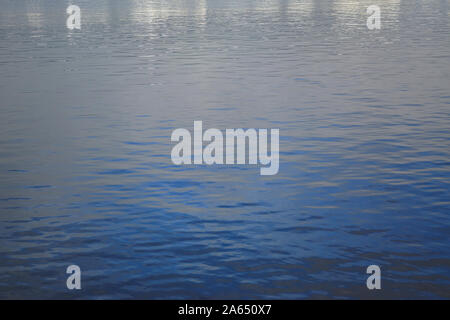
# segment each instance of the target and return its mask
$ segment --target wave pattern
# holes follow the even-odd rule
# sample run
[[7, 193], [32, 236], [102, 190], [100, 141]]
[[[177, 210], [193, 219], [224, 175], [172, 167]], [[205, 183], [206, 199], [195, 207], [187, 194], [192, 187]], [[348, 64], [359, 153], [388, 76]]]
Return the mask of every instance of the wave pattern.
[[[217, 0], [177, 1], [76, 1], [82, 11], [82, 30], [66, 30], [65, 1], [1, 1], [0, 22], [0, 298], [121, 298], [232, 299], [265, 298], [450, 298], [449, 198], [450, 164], [450, 33], [448, 1], [378, 1], [382, 9], [382, 30], [367, 31], [365, 10], [371, 1]], [[170, 157], [170, 133], [176, 128], [192, 128], [194, 120], [202, 120], [206, 128], [280, 128], [280, 172], [274, 176], [261, 176], [255, 166], [173, 166]], [[366, 289], [366, 268], [373, 263], [382, 266], [382, 290], [375, 292]], [[82, 291], [66, 290], [66, 266], [77, 263], [82, 271]]]

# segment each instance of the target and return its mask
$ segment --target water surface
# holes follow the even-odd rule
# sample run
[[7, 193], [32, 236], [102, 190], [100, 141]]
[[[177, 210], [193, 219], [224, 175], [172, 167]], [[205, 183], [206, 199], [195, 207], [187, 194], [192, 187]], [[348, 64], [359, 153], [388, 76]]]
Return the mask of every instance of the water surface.
[[[75, 1], [82, 11], [82, 30], [68, 30], [65, 25], [67, 2], [45, 0], [23, 1], [0, 0], [0, 298], [154, 298], [201, 299], [280, 298], [450, 298], [450, 218], [450, 122], [450, 13], [447, 0], [413, 1], [381, 0], [382, 29], [369, 32], [366, 26], [366, 9], [374, 1], [338, 0], [281, 0]], [[193, 120], [202, 120], [205, 128], [280, 128], [280, 172], [274, 176], [260, 176], [256, 166], [174, 166], [170, 159], [172, 131], [177, 128], [193, 129]], [[82, 291], [67, 291], [65, 269], [74, 263], [82, 269]], [[382, 269], [382, 291], [366, 290], [366, 268], [373, 263]]]

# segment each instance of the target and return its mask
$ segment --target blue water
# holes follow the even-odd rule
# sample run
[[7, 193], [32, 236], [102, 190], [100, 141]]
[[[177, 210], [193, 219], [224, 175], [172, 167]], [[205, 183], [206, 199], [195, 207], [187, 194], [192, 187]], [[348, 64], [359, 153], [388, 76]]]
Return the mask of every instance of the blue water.
[[[282, 0], [74, 1], [82, 10], [82, 30], [66, 29], [66, 1], [34, 0], [0, 0], [0, 298], [123, 298], [232, 299], [249, 298], [450, 298], [450, 8], [448, 0], [380, 0], [382, 29], [369, 31], [366, 26], [368, 0]], [[256, 166], [175, 166], [170, 159], [172, 130], [179, 128], [193, 129], [193, 120], [202, 120], [205, 128], [280, 128], [280, 170], [276, 176], [261, 176]], [[66, 268], [73, 263], [82, 269], [82, 291], [66, 289]], [[382, 267], [381, 290], [366, 289], [366, 268], [373, 263]]]

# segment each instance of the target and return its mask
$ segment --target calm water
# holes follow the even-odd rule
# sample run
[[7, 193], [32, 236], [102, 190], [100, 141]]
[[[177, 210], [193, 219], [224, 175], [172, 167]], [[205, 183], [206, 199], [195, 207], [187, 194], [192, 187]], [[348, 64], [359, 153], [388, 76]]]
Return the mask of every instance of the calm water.
[[[67, 1], [12, 1], [0, 0], [0, 298], [450, 298], [450, 4], [448, 0], [376, 1], [382, 10], [382, 30], [368, 31], [366, 9], [374, 1], [338, 0], [282, 0], [74, 1], [82, 10], [82, 31], [70, 31], [65, 27]], [[280, 172], [274, 176], [260, 176], [256, 166], [174, 166], [170, 160], [172, 130], [183, 127], [193, 131], [193, 120], [203, 120], [204, 128], [280, 128]], [[366, 268], [373, 263], [382, 266], [382, 291], [366, 290]], [[78, 264], [82, 271], [82, 291], [68, 291], [66, 269], [69, 264]]]

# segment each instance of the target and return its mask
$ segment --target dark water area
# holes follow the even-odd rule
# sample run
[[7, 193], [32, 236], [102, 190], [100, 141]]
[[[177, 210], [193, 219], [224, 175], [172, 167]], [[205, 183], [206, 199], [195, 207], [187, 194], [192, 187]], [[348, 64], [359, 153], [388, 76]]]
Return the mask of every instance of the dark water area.
[[[414, 1], [380, 0], [382, 30], [366, 29], [367, 9], [372, 0], [282, 0], [74, 1], [81, 9], [81, 30], [66, 29], [68, 1], [0, 1], [0, 299], [82, 298], [235, 299], [408, 298], [450, 298], [450, 6], [447, 0]], [[280, 169], [276, 176], [260, 176], [258, 166], [177, 166], [171, 162], [171, 132], [177, 128], [193, 129], [193, 120], [202, 120], [205, 128], [280, 128]], [[69, 291], [66, 286], [66, 268], [73, 263], [82, 269], [82, 291]], [[367, 290], [366, 266], [379, 265], [382, 271], [382, 290]]]

